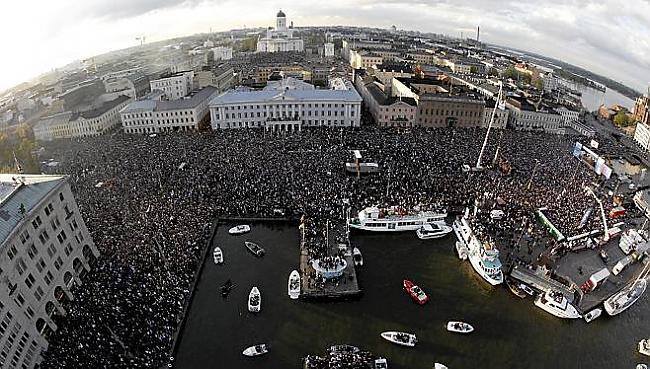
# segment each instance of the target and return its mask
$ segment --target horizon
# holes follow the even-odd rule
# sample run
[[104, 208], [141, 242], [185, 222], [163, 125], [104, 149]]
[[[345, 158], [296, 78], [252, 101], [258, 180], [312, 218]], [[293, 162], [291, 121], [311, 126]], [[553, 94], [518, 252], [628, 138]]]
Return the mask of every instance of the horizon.
[[[0, 76], [0, 90], [4, 91], [77, 61], [138, 46], [137, 37], [146, 36], [146, 44], [210, 33], [227, 32], [234, 29], [267, 27], [273, 24], [273, 17], [279, 8], [284, 10], [289, 21], [294, 21], [297, 27], [355, 27], [387, 29], [394, 24], [399, 30], [441, 34], [449, 37], [470, 36], [476, 33], [476, 27], [481, 26], [481, 41], [502, 47], [520, 50], [559, 60], [621, 83], [641, 93], [648, 88], [650, 64], [650, 43], [636, 38], [636, 34], [650, 33], [650, 4], [640, 0], [633, 1], [637, 8], [622, 3], [620, 16], [608, 26], [626, 24], [615, 29], [617, 33], [601, 31], [609, 37], [601, 38], [596, 34], [588, 34], [581, 28], [574, 39], [564, 32], [550, 30], [550, 22], [555, 22], [570, 30], [574, 27], [594, 27], [603, 8], [592, 2], [580, 9], [566, 5], [553, 5], [553, 1], [537, 5], [534, 16], [524, 12], [532, 9], [532, 5], [526, 2], [512, 9], [493, 11], [491, 4], [476, 4], [462, 3], [452, 6], [439, 2], [428, 4], [420, 0], [400, 1], [389, 0], [373, 4], [365, 0], [353, 5], [337, 0], [329, 3], [327, 8], [317, 4], [308, 5], [290, 2], [256, 5], [253, 11], [247, 6], [255, 2], [168, 0], [160, 4], [148, 0], [132, 4], [126, 1], [93, 3], [73, 8], [41, 6], [34, 18], [41, 18], [45, 26], [8, 41], [8, 47], [20, 55], [34, 55], [32, 45], [43, 39], [50, 39], [38, 48], [36, 57], [6, 59], [0, 65], [15, 72]], [[76, 13], [81, 21], [60, 26], [53, 23], [61, 9], [67, 15]], [[9, 14], [28, 6], [32, 1], [7, 4]], [[7, 35], [17, 25], [9, 21], [0, 26], [0, 31]], [[624, 55], [618, 55], [618, 40], [625, 41]], [[212, 15], [221, 13], [224, 21], [217, 23]], [[378, 15], [389, 10], [393, 16], [389, 19]], [[78, 3], [73, 0], [67, 0], [68, 5]], [[431, 15], [431, 19], [425, 18], [420, 14]], [[530, 33], [528, 37], [521, 37], [526, 31]], [[445, 19], [452, 15], [460, 19]], [[583, 19], [589, 22], [579, 24]], [[648, 12], [639, 11], [646, 8]]]

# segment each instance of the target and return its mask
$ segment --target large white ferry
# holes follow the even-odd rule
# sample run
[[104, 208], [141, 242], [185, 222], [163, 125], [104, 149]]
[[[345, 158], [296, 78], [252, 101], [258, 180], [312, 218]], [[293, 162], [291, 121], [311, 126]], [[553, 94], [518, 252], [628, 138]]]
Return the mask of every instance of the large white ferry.
[[381, 208], [377, 207], [368, 207], [359, 212], [358, 217], [349, 219], [348, 223], [349, 227], [368, 231], [389, 232], [412, 231], [418, 230], [423, 225], [446, 219], [447, 213], [445, 212], [410, 211], [399, 207]]
[[501, 269], [501, 263], [499, 259], [499, 252], [496, 248], [493, 243], [485, 242], [481, 242], [474, 234], [465, 217], [459, 217], [453, 222], [452, 227], [459, 241], [468, 251], [468, 257], [472, 266], [479, 275], [492, 285], [497, 285], [504, 282], [503, 273]]

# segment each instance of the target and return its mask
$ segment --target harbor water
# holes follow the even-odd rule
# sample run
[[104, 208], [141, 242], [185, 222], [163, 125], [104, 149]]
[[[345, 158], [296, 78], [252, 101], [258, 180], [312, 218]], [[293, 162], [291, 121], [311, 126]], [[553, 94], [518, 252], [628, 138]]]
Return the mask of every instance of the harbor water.
[[[469, 263], [459, 260], [454, 254], [454, 233], [440, 240], [419, 240], [413, 232], [395, 234], [354, 232], [351, 237], [352, 244], [362, 249], [365, 265], [356, 271], [364, 294], [357, 300], [337, 302], [310, 302], [288, 299], [287, 280], [290, 272], [299, 266], [299, 234], [297, 226], [254, 224], [251, 233], [239, 236], [227, 235], [228, 225], [219, 227], [214, 245], [223, 248], [225, 264], [214, 265], [210, 249], [190, 308], [176, 355], [174, 368], [183, 369], [216, 368], [301, 368], [301, 358], [308, 354], [322, 354], [332, 344], [351, 344], [388, 359], [390, 368], [432, 368], [433, 361], [445, 363], [450, 369], [469, 368], [495, 369], [512, 368], [633, 368], [645, 359], [636, 352], [637, 341], [650, 335], [650, 299], [645, 295], [629, 310], [614, 318], [604, 316], [588, 325], [583, 320], [565, 321], [551, 316], [534, 306], [531, 298], [522, 300], [514, 296], [503, 286], [492, 288], [475, 274]], [[415, 348], [398, 347], [380, 338], [380, 333], [387, 330], [398, 330], [416, 333], [419, 342]], [[401, 288], [404, 278], [415, 280], [431, 298], [428, 304], [419, 307]], [[448, 333], [444, 327], [448, 320], [462, 320], [470, 323], [477, 329], [470, 336]], [[247, 296], [252, 286], [258, 286], [262, 295], [261, 313], [254, 314], [247, 312]], [[257, 343], [270, 344], [270, 354], [255, 358], [242, 357], [242, 349]], [[244, 248], [244, 240], [256, 241], [266, 250], [266, 255], [258, 260]], [[230, 278], [236, 286], [227, 298], [222, 298], [217, 288]]]

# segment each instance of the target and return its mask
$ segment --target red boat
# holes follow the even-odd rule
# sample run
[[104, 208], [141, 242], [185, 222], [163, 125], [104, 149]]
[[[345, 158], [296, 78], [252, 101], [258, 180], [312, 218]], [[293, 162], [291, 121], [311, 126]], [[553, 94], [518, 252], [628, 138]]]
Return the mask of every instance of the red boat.
[[423, 290], [412, 281], [404, 279], [403, 284], [404, 290], [408, 293], [415, 302], [422, 305], [428, 302], [429, 298]]

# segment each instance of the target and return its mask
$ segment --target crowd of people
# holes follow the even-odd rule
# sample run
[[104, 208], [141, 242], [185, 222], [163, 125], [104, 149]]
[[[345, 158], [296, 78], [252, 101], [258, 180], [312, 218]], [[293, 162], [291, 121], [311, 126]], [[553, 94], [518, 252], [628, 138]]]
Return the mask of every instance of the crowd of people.
[[[316, 129], [288, 135], [246, 129], [199, 133], [169, 133], [154, 137], [118, 134], [48, 144], [44, 156], [60, 162], [59, 167], [44, 170], [68, 175], [84, 220], [101, 255], [82, 285], [73, 288], [74, 300], [67, 304], [65, 318], [56, 319], [57, 327], [44, 358], [43, 368], [159, 368], [171, 363], [170, 352], [206, 242], [213, 223], [219, 216], [300, 218], [303, 214], [312, 219], [344, 221], [348, 203], [355, 210], [371, 205], [460, 209], [477, 205], [485, 232], [513, 238], [527, 230], [536, 236], [532, 211], [545, 206], [554, 213], [559, 226], [569, 234], [580, 226], [583, 210], [594, 206], [594, 199], [582, 187], [598, 180], [597, 176], [570, 154], [576, 137], [506, 130], [493, 132], [482, 165], [489, 168], [498, 150], [498, 161], [511, 168], [506, 175], [502, 170], [462, 171], [464, 163], [474, 167], [486, 131], [482, 129], [368, 129]], [[380, 173], [359, 178], [346, 172], [343, 164], [351, 159], [351, 148], [380, 163]], [[497, 223], [485, 215], [497, 205], [507, 216]], [[592, 216], [586, 227], [600, 220]]]

